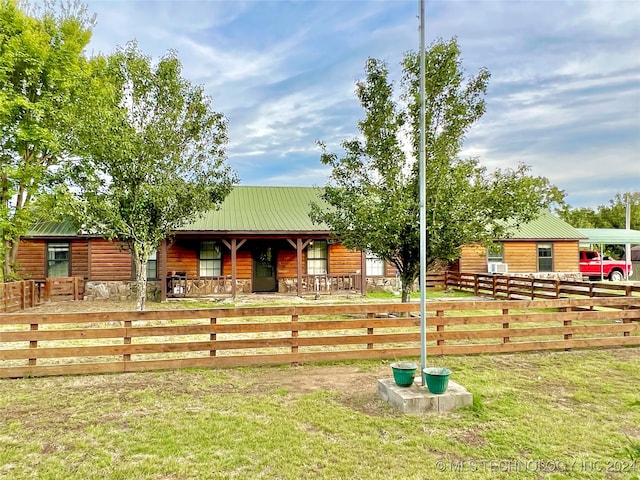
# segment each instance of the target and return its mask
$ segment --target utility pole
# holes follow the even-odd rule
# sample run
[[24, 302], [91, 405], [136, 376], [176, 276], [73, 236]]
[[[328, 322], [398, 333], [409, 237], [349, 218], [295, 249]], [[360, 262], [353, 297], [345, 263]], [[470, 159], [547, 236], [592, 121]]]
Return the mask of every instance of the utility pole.
[[427, 243], [426, 220], [426, 156], [425, 147], [426, 143], [425, 138], [425, 0], [420, 0], [420, 140], [419, 163], [419, 206], [420, 228], [420, 270], [419, 274], [420, 302], [421, 346], [421, 376], [423, 386], [426, 386], [425, 376], [423, 370], [427, 365], [426, 328], [426, 251]]

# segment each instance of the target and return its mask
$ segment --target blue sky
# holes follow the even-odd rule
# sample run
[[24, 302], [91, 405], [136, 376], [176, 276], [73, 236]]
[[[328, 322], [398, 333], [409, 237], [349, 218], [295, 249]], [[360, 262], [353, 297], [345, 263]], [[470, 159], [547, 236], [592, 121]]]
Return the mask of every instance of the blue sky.
[[[88, 53], [108, 53], [136, 38], [142, 51], [157, 58], [170, 49], [176, 50], [184, 68], [183, 73], [191, 82], [204, 85], [215, 109], [224, 113], [229, 121], [228, 159], [244, 185], [324, 185], [329, 171], [320, 162], [316, 139], [324, 141], [331, 151], [339, 151], [340, 142], [358, 135], [357, 122], [364, 116], [355, 94], [355, 81], [363, 77], [366, 58], [373, 57], [387, 61], [393, 79], [399, 80], [399, 63], [404, 52], [418, 49], [418, 0], [254, 1], [148, 1], [88, 0], [88, 9], [98, 17]], [[477, 156], [488, 169], [515, 167], [521, 162], [531, 166], [531, 174], [544, 176], [567, 193], [566, 201], [574, 207], [593, 207], [606, 204], [617, 193], [640, 191], [640, 0], [575, 1], [545, 0], [426, 1], [426, 42], [457, 36], [462, 52], [463, 65], [469, 76], [484, 66], [491, 72], [486, 114], [467, 135], [462, 155]]]

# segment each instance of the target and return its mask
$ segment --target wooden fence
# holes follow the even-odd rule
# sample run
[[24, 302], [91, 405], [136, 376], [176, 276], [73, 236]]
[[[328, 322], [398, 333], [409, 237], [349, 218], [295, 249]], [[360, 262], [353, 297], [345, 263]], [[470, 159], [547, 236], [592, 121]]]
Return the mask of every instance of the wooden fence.
[[50, 301], [79, 300], [81, 297], [82, 279], [75, 277], [64, 277], [62, 278], [51, 278], [44, 280], [27, 280], [4, 283], [0, 283], [0, 311], [5, 313], [21, 311], [41, 304]]
[[640, 296], [640, 285], [618, 284], [606, 281], [600, 282], [569, 281], [554, 279], [547, 279], [509, 275], [500, 275], [452, 272], [446, 272], [446, 285], [458, 290], [472, 292], [476, 295], [488, 295], [494, 298], [521, 299], [534, 299], [538, 298], [547, 299], [567, 297], [579, 297]]
[[28, 281], [23, 281], [4, 283], [0, 283], [0, 312], [12, 312], [21, 311], [27, 308], [31, 308], [43, 302], [43, 283], [30, 280]]
[[[0, 314], [0, 377], [17, 377], [114, 372], [129, 372], [188, 367], [218, 367], [362, 359], [391, 359], [420, 356], [420, 323], [416, 315], [419, 304], [384, 304], [268, 307], [65, 314]], [[640, 346], [640, 297], [594, 297], [577, 299], [428, 302], [427, 335], [428, 355], [497, 353], [535, 350], [635, 346]]]

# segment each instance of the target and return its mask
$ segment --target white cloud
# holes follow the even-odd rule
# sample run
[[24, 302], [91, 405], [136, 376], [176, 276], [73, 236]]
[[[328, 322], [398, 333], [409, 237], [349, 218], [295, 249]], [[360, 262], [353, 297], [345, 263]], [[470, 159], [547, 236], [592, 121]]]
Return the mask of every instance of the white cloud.
[[[98, 12], [98, 23], [89, 50], [109, 53], [135, 37], [143, 51], [156, 57], [175, 48], [184, 66], [184, 75], [195, 83], [203, 84], [213, 99], [213, 107], [228, 115], [230, 141], [228, 149], [231, 164], [252, 184], [287, 185], [324, 184], [328, 171], [320, 165], [315, 139], [325, 140], [331, 151], [338, 151], [340, 142], [358, 135], [357, 124], [363, 114], [354, 93], [354, 80], [364, 77], [363, 65], [368, 56], [385, 59], [395, 80], [399, 80], [399, 63], [404, 52], [418, 47], [418, 2], [370, 2], [194, 1], [174, 2], [89, 0], [89, 10]], [[427, 41], [458, 36], [464, 68], [472, 75], [483, 65], [492, 72], [485, 116], [468, 134], [462, 156], [476, 156], [489, 168], [513, 166], [524, 161], [536, 175], [547, 176], [579, 203], [603, 204], [620, 188], [639, 189], [640, 175], [640, 2], [633, 0], [586, 1], [489, 0], [483, 1], [427, 2]]]

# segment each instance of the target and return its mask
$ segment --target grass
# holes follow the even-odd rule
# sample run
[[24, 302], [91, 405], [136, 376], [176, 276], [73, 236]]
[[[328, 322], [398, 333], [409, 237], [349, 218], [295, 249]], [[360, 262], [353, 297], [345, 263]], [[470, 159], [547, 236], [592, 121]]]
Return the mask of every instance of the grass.
[[430, 365], [445, 365], [454, 371], [452, 378], [475, 394], [473, 406], [444, 415], [402, 415], [381, 401], [376, 392], [376, 379], [390, 375], [389, 362], [356, 362], [316, 365], [159, 372], [128, 374], [0, 380], [0, 478], [25, 479], [207, 479], [212, 478], [337, 479], [438, 478], [451, 479], [550, 478], [627, 479], [638, 474], [640, 431], [640, 348], [488, 356], [429, 358]]

